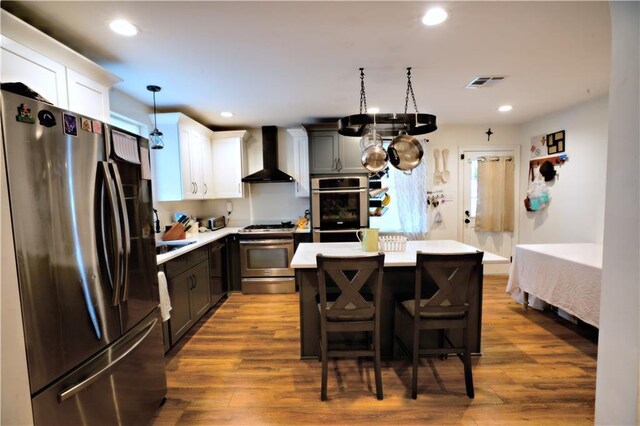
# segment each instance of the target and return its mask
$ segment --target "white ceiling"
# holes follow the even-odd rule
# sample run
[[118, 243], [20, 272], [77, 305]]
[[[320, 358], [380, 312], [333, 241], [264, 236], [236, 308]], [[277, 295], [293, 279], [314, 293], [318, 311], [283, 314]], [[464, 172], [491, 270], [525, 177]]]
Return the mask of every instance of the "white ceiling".
[[[142, 1], [116, 2], [74, 1], [16, 2], [2, 1], [2, 7], [95, 61], [125, 80], [115, 88], [149, 105], [152, 98], [146, 87], [149, 83], [163, 87], [156, 100], [161, 111], [180, 110], [210, 126], [227, 127], [290, 126], [321, 119], [358, 113], [360, 94], [359, 67], [364, 67], [368, 107], [377, 106], [384, 112], [404, 112], [407, 65], [413, 67], [412, 80], [419, 111], [436, 115], [439, 123], [492, 125], [519, 123], [607, 93], [609, 81], [611, 28], [607, 2], [438, 2], [449, 11], [449, 20], [437, 27], [424, 27], [420, 18], [433, 2], [340, 2], [286, 2]], [[142, 30], [134, 39], [114, 35], [106, 24], [115, 18], [126, 18]], [[503, 75], [508, 77], [496, 87], [471, 90], [463, 88], [475, 75]], [[497, 113], [497, 107], [506, 103], [514, 105], [512, 113]], [[233, 111], [236, 115], [229, 120], [219, 116], [220, 111]]]

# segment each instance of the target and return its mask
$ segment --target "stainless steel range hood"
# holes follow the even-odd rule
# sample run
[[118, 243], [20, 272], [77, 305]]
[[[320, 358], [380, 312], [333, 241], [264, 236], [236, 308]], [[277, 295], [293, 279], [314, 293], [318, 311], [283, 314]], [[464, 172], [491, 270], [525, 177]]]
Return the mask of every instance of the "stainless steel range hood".
[[286, 173], [278, 169], [277, 126], [262, 126], [263, 169], [247, 176], [242, 179], [243, 182], [255, 183], [284, 182], [294, 182], [294, 178]]

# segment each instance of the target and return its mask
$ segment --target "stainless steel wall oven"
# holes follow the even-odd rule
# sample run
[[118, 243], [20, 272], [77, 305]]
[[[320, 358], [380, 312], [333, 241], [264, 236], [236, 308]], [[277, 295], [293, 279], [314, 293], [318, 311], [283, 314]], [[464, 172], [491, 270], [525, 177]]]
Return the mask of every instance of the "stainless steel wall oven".
[[312, 196], [311, 201], [313, 242], [356, 241], [355, 233], [358, 229], [368, 227], [369, 222], [368, 187], [368, 179], [366, 175], [359, 176], [345, 176], [315, 177], [311, 179]]

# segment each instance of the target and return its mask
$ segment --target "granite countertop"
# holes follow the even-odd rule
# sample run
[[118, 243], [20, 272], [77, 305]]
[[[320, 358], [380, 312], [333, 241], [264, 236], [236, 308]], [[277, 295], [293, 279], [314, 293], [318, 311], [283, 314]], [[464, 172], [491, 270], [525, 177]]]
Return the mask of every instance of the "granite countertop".
[[[420, 251], [432, 253], [472, 253], [476, 251], [476, 248], [453, 240], [426, 240], [422, 241], [407, 241], [406, 250], [401, 252], [385, 252], [385, 266], [392, 267], [415, 266], [416, 262], [416, 252]], [[291, 263], [291, 268], [317, 268], [316, 255], [321, 254], [332, 256], [361, 256], [369, 254], [374, 256], [375, 252], [364, 252], [361, 247], [360, 243], [302, 243], [298, 246]], [[492, 264], [509, 263], [508, 259], [489, 252], [485, 252], [483, 258], [483, 264]]]
[[190, 236], [183, 241], [195, 241], [192, 243], [184, 246], [180, 248], [163, 254], [157, 255], [157, 264], [159, 265], [193, 250], [225, 237], [228, 235], [236, 233], [243, 228], [235, 227], [226, 227], [221, 229], [209, 232], [194, 234], [186, 234]]

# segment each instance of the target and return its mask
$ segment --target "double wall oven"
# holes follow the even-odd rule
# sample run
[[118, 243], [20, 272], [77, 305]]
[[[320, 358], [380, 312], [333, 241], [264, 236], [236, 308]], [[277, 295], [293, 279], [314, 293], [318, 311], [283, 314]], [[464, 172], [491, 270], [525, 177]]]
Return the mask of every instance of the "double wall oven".
[[293, 232], [296, 228], [291, 225], [254, 225], [240, 230], [239, 242], [240, 248], [241, 284], [243, 293], [295, 293], [295, 283], [294, 272], [290, 265], [294, 252]]
[[339, 242], [356, 240], [356, 230], [369, 226], [368, 179], [367, 175], [355, 175], [353, 176], [337, 176], [315, 177], [311, 179], [312, 196], [311, 201], [313, 242]]

